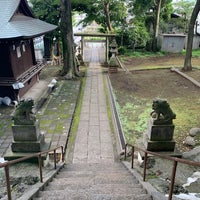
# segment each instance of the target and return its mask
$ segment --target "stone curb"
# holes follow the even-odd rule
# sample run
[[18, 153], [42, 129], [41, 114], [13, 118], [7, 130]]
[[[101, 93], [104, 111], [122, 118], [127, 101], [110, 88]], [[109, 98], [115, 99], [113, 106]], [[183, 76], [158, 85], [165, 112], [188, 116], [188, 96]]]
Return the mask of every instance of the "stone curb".
[[200, 87], [200, 83], [194, 79], [182, 72], [178, 69], [174, 68], [171, 68], [171, 71], [174, 72], [175, 72], [188, 80], [194, 84], [195, 86]]
[[[145, 182], [143, 181], [141, 176], [135, 169], [131, 169], [131, 165], [130, 163], [126, 161], [122, 161], [123, 165], [129, 170], [127, 171], [130, 171], [132, 175], [136, 177], [136, 178], [143, 187], [143, 188], [147, 190], [148, 194], [150, 194], [152, 196], [153, 200], [167, 200], [168, 198], [164, 196], [165, 195], [155, 189], [149, 182]], [[173, 200], [177, 200], [179, 199], [173, 196]]]

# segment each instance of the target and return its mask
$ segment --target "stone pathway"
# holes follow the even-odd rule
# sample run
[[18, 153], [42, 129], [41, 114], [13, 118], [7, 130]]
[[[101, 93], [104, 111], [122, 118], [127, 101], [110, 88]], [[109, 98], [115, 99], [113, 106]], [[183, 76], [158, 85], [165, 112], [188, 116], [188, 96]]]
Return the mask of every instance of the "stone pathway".
[[133, 175], [127, 170], [121, 162], [115, 160], [114, 153], [115, 149], [113, 145], [111, 130], [108, 118], [107, 111], [106, 98], [104, 92], [104, 84], [101, 66], [95, 63], [91, 63], [87, 71], [87, 76], [82, 105], [81, 115], [74, 146], [72, 163], [68, 163], [44, 190], [38, 193], [37, 197], [33, 198], [35, 200], [46, 200], [44, 199], [55, 200], [64, 199], [75, 200], [79, 199], [84, 200], [128, 200], [126, 199], [135, 200], [152, 200], [152, 198]]
[[107, 113], [106, 101], [104, 93], [103, 77], [100, 65], [91, 63], [88, 69], [84, 95], [82, 105], [82, 109], [75, 144], [73, 160], [73, 163], [83, 163], [81, 162], [90, 163], [96, 163], [114, 161], [113, 144], [112, 146], [111, 132], [108, 118]]
[[[48, 82], [41, 81], [34, 86], [23, 98], [32, 98], [35, 100], [40, 99], [43, 95], [46, 98], [48, 98], [45, 104], [37, 113], [37, 117], [40, 121], [40, 130], [45, 133], [45, 139], [47, 142], [51, 140], [51, 148], [56, 148], [54, 147], [62, 145], [65, 147], [75, 107], [79, 92], [80, 85], [80, 81], [60, 81], [57, 87], [48, 97], [44, 95], [48, 89]], [[11, 114], [14, 112], [14, 107], [9, 107], [1, 106], [0, 111], [0, 122], [1, 120], [0, 129], [0, 157], [4, 157], [9, 151], [9, 147], [12, 143], [13, 137], [11, 126], [12, 126], [12, 118]]]

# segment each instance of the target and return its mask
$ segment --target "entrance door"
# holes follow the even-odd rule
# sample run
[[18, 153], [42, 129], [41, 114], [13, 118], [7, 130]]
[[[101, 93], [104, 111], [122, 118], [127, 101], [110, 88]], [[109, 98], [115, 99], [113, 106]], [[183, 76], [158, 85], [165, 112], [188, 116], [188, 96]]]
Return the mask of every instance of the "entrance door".
[[103, 41], [85, 41], [84, 44], [84, 54], [83, 52], [84, 57], [84, 59], [83, 57], [84, 62], [103, 63], [105, 63], [105, 52], [106, 48], [105, 45], [105, 41], [101, 40]]

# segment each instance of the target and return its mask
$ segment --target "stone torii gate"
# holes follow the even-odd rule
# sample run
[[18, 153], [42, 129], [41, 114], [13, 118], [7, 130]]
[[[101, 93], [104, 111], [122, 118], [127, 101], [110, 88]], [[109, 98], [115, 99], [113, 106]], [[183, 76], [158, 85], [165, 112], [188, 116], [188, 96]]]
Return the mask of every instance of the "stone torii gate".
[[115, 38], [116, 36], [116, 34], [111, 34], [95, 33], [74, 33], [74, 37], [75, 36], [81, 37], [81, 54], [84, 59], [84, 41], [85, 37], [102, 37], [106, 38], [105, 41], [106, 50], [105, 53], [105, 64], [107, 64], [109, 59], [108, 54], [109, 56], [109, 38], [111, 38], [111, 40]]

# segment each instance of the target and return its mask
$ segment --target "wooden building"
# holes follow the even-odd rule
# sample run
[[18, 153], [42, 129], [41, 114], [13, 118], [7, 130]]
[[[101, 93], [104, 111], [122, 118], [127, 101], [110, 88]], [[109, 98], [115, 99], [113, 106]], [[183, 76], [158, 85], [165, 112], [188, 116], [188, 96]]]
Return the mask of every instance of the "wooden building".
[[35, 18], [30, 9], [26, 0], [0, 0], [0, 41], [0, 97], [8, 96], [13, 100], [17, 100], [31, 88], [38, 80], [38, 76], [40, 72], [44, 66], [42, 63], [38, 64], [35, 57], [33, 40], [34, 38], [45, 34], [57, 28], [56, 26], [45, 22]]

